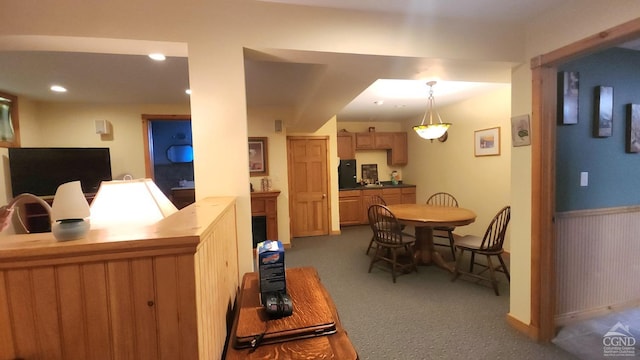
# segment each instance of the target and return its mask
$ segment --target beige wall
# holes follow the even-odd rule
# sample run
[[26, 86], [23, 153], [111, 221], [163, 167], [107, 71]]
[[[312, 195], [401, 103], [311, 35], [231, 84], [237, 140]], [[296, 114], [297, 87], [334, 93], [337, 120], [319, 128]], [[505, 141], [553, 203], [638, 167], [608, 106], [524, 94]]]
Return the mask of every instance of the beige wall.
[[[175, 1], [164, 0], [146, 1], [111, 1], [105, 4], [78, 0], [60, 0], [39, 3], [37, 13], [29, 2], [6, 2], [0, 15], [0, 50], [7, 48], [7, 39], [16, 40], [14, 35], [41, 35], [120, 39], [138, 39], [182, 42], [188, 45], [194, 143], [197, 198], [218, 195], [237, 196], [239, 269], [241, 274], [253, 268], [251, 237], [246, 141], [248, 135], [243, 63], [243, 48], [275, 48], [401, 56], [413, 56], [462, 60], [472, 63], [477, 61], [521, 63], [525, 65], [514, 71], [512, 101], [513, 115], [531, 112], [529, 59], [533, 56], [566, 44], [636, 17], [640, 12], [640, 2], [633, 0], [604, 1], [594, 0], [575, 1], [575, 6], [549, 11], [550, 20], [528, 19], [530, 23], [522, 31], [514, 30], [509, 24], [433, 19], [429, 21], [407, 17], [283, 5], [251, 1], [227, 0], [213, 0], [188, 6], [175, 6]], [[520, 148], [512, 151], [512, 189], [519, 194], [511, 197], [514, 208], [513, 228], [519, 225], [522, 237], [511, 243], [512, 259], [525, 261], [512, 264], [511, 316], [529, 324], [530, 302], [529, 264], [531, 241], [526, 229], [530, 223], [528, 175], [530, 160], [529, 150]], [[151, 18], [154, 24], [174, 24], [170, 26], [149, 26]], [[220, 169], [230, 176], [220, 177]], [[69, 14], [73, 14], [74, 21], [69, 21]]]
[[[147, 104], [125, 105], [110, 105], [38, 102], [20, 96], [19, 103], [19, 116], [21, 132], [21, 146], [26, 147], [110, 147], [113, 178], [120, 178], [125, 174], [130, 174], [135, 178], [145, 177], [143, 136], [141, 122], [141, 114], [190, 114], [190, 109], [188, 105]], [[107, 120], [112, 124], [113, 136], [103, 138], [95, 132], [95, 120]], [[4, 162], [7, 166], [2, 169], [4, 183], [4, 204], [11, 196], [8, 168], [8, 158], [6, 149], [2, 149]]]
[[[276, 134], [274, 121], [282, 114], [282, 109], [248, 109], [248, 137], [268, 137], [269, 177], [272, 181], [273, 190], [280, 190], [281, 192], [278, 198], [278, 235], [283, 244], [291, 244], [288, 180], [287, 136], [329, 136], [329, 181], [330, 223], [329, 227], [331, 233], [339, 233], [338, 192], [337, 168], [338, 164], [336, 138], [336, 121], [335, 117], [326, 122], [324, 126], [312, 133], [304, 133], [288, 132], [285, 122], [282, 132]], [[256, 191], [261, 190], [261, 180], [265, 177], [259, 176], [257, 177], [250, 177], [250, 181]]]
[[[411, 128], [414, 123], [407, 123], [406, 130], [409, 134], [409, 162], [404, 171], [404, 177], [417, 185], [416, 193], [418, 202], [425, 202], [429, 195], [441, 191], [449, 192], [456, 197], [461, 207], [472, 209], [477, 215], [476, 221], [470, 225], [457, 228], [455, 233], [483, 235], [487, 226], [495, 214], [503, 207], [511, 204], [510, 163], [511, 165], [510, 104], [511, 91], [510, 85], [506, 84], [499, 89], [437, 110], [444, 121], [451, 122], [447, 141], [443, 143], [421, 139]], [[474, 131], [495, 127], [500, 127], [500, 156], [474, 157]], [[509, 249], [509, 237], [505, 247]]]

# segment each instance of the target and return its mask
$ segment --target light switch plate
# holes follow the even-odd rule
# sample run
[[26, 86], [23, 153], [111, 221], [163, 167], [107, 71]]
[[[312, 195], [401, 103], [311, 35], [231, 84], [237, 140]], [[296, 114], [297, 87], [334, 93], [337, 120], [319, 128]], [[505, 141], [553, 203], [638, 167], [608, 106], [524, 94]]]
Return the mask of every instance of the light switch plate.
[[588, 186], [588, 172], [581, 172], [580, 175], [580, 186], [584, 187]]

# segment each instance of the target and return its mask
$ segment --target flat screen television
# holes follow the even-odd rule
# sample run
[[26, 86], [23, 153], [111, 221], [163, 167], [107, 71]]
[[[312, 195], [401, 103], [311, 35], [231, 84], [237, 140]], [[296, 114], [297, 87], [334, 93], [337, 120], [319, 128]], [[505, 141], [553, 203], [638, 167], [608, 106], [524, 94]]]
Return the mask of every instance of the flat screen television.
[[10, 175], [13, 196], [23, 193], [30, 193], [40, 196], [54, 196], [58, 186], [64, 183], [72, 181], [80, 181], [83, 192], [88, 194], [96, 193], [102, 181], [111, 181], [112, 177], [109, 148], [8, 148]]

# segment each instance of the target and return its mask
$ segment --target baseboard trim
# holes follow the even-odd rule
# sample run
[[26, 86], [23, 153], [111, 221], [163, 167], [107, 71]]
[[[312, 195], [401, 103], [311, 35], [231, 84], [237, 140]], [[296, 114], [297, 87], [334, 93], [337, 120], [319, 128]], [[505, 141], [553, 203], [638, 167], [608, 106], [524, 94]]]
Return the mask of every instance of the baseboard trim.
[[525, 334], [530, 338], [535, 341], [539, 341], [539, 328], [524, 323], [518, 319], [514, 317], [509, 313], [507, 313], [506, 318], [507, 323], [512, 327], [518, 331]]
[[602, 306], [594, 308], [558, 315], [554, 319], [556, 326], [564, 326], [575, 322], [589, 319], [600, 316], [606, 315], [611, 313], [625, 310], [630, 308], [639, 307], [640, 305], [640, 299], [637, 299], [611, 305]]

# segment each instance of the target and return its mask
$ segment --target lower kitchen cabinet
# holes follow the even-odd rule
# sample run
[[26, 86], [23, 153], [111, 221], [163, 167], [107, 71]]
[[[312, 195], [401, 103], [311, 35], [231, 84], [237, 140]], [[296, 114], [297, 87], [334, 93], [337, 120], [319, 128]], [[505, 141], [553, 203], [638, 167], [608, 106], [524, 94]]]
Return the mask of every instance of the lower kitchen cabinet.
[[339, 192], [339, 203], [340, 225], [357, 225], [362, 223], [363, 203], [361, 194], [361, 190], [348, 190]]
[[368, 224], [368, 204], [371, 203], [370, 198], [374, 196], [381, 196], [388, 205], [404, 203], [416, 203], [416, 186], [391, 187], [373, 188], [351, 190], [343, 190], [339, 192], [339, 209], [340, 225], [357, 225]]

